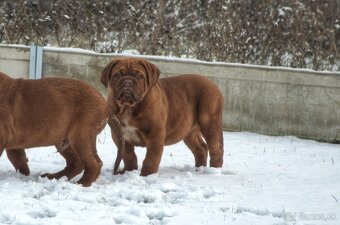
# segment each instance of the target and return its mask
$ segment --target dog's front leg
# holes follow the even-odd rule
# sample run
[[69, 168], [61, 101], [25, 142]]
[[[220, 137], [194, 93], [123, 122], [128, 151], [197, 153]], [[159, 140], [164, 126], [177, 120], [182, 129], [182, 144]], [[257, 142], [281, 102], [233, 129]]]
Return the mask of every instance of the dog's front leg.
[[156, 145], [156, 143], [147, 148], [147, 151], [146, 156], [143, 162], [143, 165], [141, 171], [141, 176], [146, 176], [158, 172], [159, 166], [161, 159], [163, 151], [163, 144], [157, 143]]
[[158, 172], [159, 166], [161, 159], [163, 151], [164, 145], [164, 134], [163, 136], [161, 132], [156, 135], [151, 135], [146, 139], [148, 140], [146, 144], [147, 150], [146, 156], [143, 162], [143, 164], [141, 172], [141, 176], [146, 176]]
[[122, 172], [123, 174], [126, 170], [127, 171], [137, 170], [138, 168], [137, 157], [134, 150], [134, 146], [128, 143], [126, 143], [125, 146], [123, 157], [124, 164], [124, 168]]

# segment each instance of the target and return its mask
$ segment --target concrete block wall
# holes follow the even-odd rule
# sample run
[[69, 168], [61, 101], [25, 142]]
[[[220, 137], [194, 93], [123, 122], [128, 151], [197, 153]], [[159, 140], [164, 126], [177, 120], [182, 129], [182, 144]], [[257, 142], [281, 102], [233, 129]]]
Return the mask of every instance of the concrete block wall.
[[0, 45], [0, 71], [9, 75], [10, 75], [15, 78], [28, 78], [29, 64], [29, 54], [30, 48], [29, 46], [9, 45]]
[[[225, 98], [223, 124], [224, 129], [230, 131], [247, 131], [271, 135], [292, 135], [304, 138], [330, 142], [340, 142], [340, 73], [324, 72], [318, 72], [306, 70], [221, 63], [210, 63], [191, 60], [149, 56], [144, 58], [154, 63], [160, 68], [162, 77], [171, 76], [178, 74], [193, 73], [205, 75], [218, 85]], [[68, 77], [83, 80], [98, 89], [105, 96], [106, 91], [99, 81], [102, 69], [112, 58], [122, 56], [115, 54], [99, 54], [85, 50], [63, 49], [45, 47], [44, 52], [42, 73], [43, 77], [57, 76], [62, 77]], [[24, 74], [28, 74], [28, 62], [29, 48], [16, 46], [0, 46], [0, 70], [16, 77], [25, 77]]]

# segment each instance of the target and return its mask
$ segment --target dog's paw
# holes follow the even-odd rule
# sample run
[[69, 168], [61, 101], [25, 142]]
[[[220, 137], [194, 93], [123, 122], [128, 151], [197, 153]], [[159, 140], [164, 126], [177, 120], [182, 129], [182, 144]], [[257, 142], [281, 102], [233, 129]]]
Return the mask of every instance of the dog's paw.
[[47, 178], [51, 180], [53, 179], [57, 179], [57, 180], [61, 178], [63, 175], [59, 173], [45, 173], [40, 176], [43, 178]]
[[124, 174], [126, 170], [124, 168], [123, 170], [119, 170], [115, 172], [112, 170], [112, 174], [115, 175], [120, 175]]

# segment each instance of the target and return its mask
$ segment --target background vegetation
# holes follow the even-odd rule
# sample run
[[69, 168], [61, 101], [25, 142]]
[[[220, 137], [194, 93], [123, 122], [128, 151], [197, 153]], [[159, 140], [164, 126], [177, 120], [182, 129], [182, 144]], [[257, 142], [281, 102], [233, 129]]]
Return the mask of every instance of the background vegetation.
[[340, 70], [340, 0], [334, 0], [185, 0], [37, 0], [0, 0], [0, 43], [13, 44], [33, 44], [83, 48], [101, 52], [121, 52], [127, 49], [135, 49], [141, 54], [197, 58], [201, 60], [246, 63], [263, 65], [284, 66], [322, 70]]

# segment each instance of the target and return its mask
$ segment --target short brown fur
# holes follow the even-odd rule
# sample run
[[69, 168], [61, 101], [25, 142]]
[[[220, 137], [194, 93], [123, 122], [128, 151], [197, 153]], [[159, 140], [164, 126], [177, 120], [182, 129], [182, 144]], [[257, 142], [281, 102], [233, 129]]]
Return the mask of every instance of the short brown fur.
[[90, 186], [100, 174], [102, 163], [97, 154], [96, 147], [96, 136], [102, 130], [106, 123], [107, 119], [107, 105], [104, 99], [98, 91], [83, 82], [71, 79], [53, 78], [45, 78], [38, 80], [12, 79], [5, 74], [0, 73], [0, 152], [2, 152], [5, 148], [9, 159], [17, 170], [26, 175], [30, 174], [25, 153], [23, 148], [28, 148], [44, 146], [55, 145], [60, 153], [66, 160], [67, 166], [61, 171], [54, 174], [44, 174], [45, 177], [58, 179], [63, 176], [67, 176], [70, 179], [82, 172], [84, 169], [84, 174], [78, 182], [84, 186]]
[[195, 158], [195, 166], [207, 166], [208, 151], [210, 156], [210, 167], [221, 167], [223, 163], [223, 146], [222, 123], [223, 97], [218, 88], [207, 78], [197, 75], [181, 75], [167, 78], [159, 79], [160, 71], [155, 65], [143, 59], [129, 58], [115, 59], [104, 68], [100, 81], [109, 89], [108, 102], [110, 113], [109, 121], [112, 131], [112, 137], [118, 148], [118, 152], [114, 170], [116, 173], [121, 157], [125, 163], [123, 172], [137, 169], [137, 160], [134, 150], [135, 145], [147, 147], [147, 152], [140, 175], [144, 176], [158, 172], [164, 145], [170, 145], [183, 140], [192, 152]]

